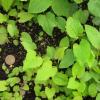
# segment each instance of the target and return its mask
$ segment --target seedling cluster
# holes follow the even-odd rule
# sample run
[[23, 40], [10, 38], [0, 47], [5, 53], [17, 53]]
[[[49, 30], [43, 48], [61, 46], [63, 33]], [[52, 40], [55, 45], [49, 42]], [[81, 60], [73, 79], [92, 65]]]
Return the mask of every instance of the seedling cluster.
[[100, 100], [100, 0], [0, 0], [0, 100], [58, 100]]

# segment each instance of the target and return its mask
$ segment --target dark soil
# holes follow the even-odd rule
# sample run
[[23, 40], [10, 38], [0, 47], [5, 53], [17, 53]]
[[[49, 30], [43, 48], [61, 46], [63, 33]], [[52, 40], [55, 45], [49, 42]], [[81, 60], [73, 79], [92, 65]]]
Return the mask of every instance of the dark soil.
[[35, 84], [32, 82], [30, 83], [32, 83], [29, 87], [29, 91], [26, 92], [24, 97], [23, 100], [35, 100], [36, 94], [35, 96], [34, 87]]
[[83, 100], [96, 100], [96, 98], [93, 98], [89, 96], [86, 97], [85, 96]]
[[23, 63], [24, 57], [25, 59], [26, 52], [21, 44], [20, 44], [17, 46], [13, 45], [15, 44], [10, 43], [8, 44], [6, 44], [1, 46], [2, 50], [2, 52], [0, 54], [1, 55], [0, 62], [1, 60], [0, 65], [2, 65], [4, 63], [6, 56], [11, 54], [12, 56], [13, 54], [16, 60], [16, 63], [15, 61], [14, 66], [21, 66]]

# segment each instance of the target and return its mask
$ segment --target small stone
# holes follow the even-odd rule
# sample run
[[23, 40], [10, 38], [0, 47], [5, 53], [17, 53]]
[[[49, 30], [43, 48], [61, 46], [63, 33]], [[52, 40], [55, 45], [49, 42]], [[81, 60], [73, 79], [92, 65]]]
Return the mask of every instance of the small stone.
[[7, 55], [5, 59], [5, 63], [9, 65], [13, 65], [15, 62], [15, 57], [12, 55]]

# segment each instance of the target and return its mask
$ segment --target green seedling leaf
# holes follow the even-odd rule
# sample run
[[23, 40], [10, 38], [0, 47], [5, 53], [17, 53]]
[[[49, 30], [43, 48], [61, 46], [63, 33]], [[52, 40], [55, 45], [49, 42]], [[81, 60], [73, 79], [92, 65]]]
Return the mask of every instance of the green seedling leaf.
[[82, 96], [75, 96], [73, 100], [83, 100]]
[[40, 13], [45, 11], [45, 9], [46, 11], [48, 7], [49, 8], [51, 6], [52, 0], [42, 0], [42, 3], [41, 0], [30, 0], [28, 11], [30, 13]]
[[57, 70], [57, 68], [52, 66], [52, 62], [49, 60], [47, 61], [45, 61], [42, 66], [37, 72], [36, 78], [35, 81], [38, 82], [42, 82], [47, 80], [51, 77], [52, 77], [56, 74]]
[[78, 4], [79, 4], [83, 2], [83, 0], [73, 0]]
[[100, 17], [96, 17], [92, 20], [93, 24], [94, 24], [99, 26], [100, 24]]
[[95, 83], [91, 83], [89, 86], [88, 91], [90, 96], [95, 97], [97, 93], [97, 89], [95, 88], [97, 88]]
[[56, 90], [55, 92], [55, 88], [50, 88], [46, 87], [45, 89], [45, 93], [48, 99], [52, 99], [55, 94]]
[[16, 38], [16, 40], [13, 40], [13, 44], [16, 46], [20, 45], [19, 44], [19, 42]]
[[60, 47], [64, 47], [68, 48], [69, 46], [69, 38], [67, 37], [63, 37], [65, 38], [62, 38], [59, 44]]
[[65, 31], [66, 21], [63, 17], [56, 17], [57, 26], [60, 30], [61, 28], [62, 33], [63, 32]]
[[7, 82], [5, 81], [0, 81], [0, 91], [4, 91], [7, 90]]
[[53, 47], [47, 46], [47, 54], [46, 55], [52, 59], [53, 57], [54, 59], [55, 48]]
[[27, 49], [27, 52], [31, 50], [32, 50], [36, 49], [36, 45], [32, 40], [30, 35], [28, 34], [30, 33], [24, 32], [21, 33], [21, 39], [20, 37], [21, 43], [25, 49], [26, 51]]
[[100, 83], [100, 74], [94, 72], [90, 72], [91, 77], [98, 83]]
[[7, 30], [9, 34], [11, 37], [18, 36], [19, 32], [19, 31], [15, 23], [14, 22], [10, 22], [9, 24], [8, 22], [7, 29]]
[[71, 77], [69, 80], [67, 88], [73, 89], [77, 89], [79, 85], [79, 82], [76, 81], [74, 77]]
[[0, 45], [5, 44], [8, 40], [8, 36], [7, 38], [8, 34], [7, 36], [7, 31], [5, 27], [4, 26], [0, 26]]
[[83, 24], [85, 24], [87, 22], [89, 15], [89, 14], [88, 10], [79, 10], [73, 14], [73, 18], [77, 19], [78, 20]]
[[23, 91], [24, 90], [28, 91], [29, 89], [29, 87], [26, 83], [23, 87]]
[[98, 93], [96, 97], [96, 100], [100, 100], [100, 93]]
[[15, 9], [11, 9], [8, 14], [10, 16], [18, 17], [17, 16], [17, 10]]
[[22, 32], [21, 35], [21, 39], [19, 39], [23, 42], [25, 42], [26, 41], [31, 43], [32, 41], [32, 39], [30, 35], [28, 35], [30, 34], [26, 32]]
[[86, 87], [85, 83], [76, 81], [74, 77], [71, 77], [69, 80], [67, 88], [77, 90], [82, 93], [84, 92]]
[[88, 38], [91, 43], [96, 49], [100, 49], [100, 33], [96, 28], [89, 25], [85, 25], [85, 30]]
[[34, 88], [34, 89], [36, 96], [40, 96], [41, 86], [36, 84]]
[[64, 57], [64, 54], [66, 47], [58, 47], [57, 49], [56, 47], [56, 51], [54, 55], [54, 58], [60, 60]]
[[7, 21], [8, 19], [8, 17], [7, 16], [2, 14], [1, 12], [0, 15], [0, 22], [1, 24]]
[[13, 88], [14, 93], [15, 92], [19, 92], [20, 91], [20, 87], [17, 85], [16, 84]]
[[20, 71], [19, 67], [15, 67], [12, 71], [8, 76], [9, 77], [17, 76], [18, 75]]
[[1, 0], [1, 4], [4, 10], [7, 11], [10, 9], [14, 1], [15, 0]]
[[80, 20], [78, 20], [74, 18], [70, 17], [67, 19], [66, 26], [66, 30], [68, 33], [68, 34], [71, 38], [75, 38], [76, 40], [80, 35], [81, 37], [84, 30], [83, 27], [79, 21]]
[[81, 74], [84, 74], [82, 75], [81, 75], [80, 79], [84, 82], [86, 82], [90, 80], [92, 78], [90, 73], [89, 72], [85, 72]]
[[56, 22], [55, 15], [53, 13], [49, 12], [47, 13], [45, 14], [47, 15], [44, 15], [40, 14], [37, 19], [38, 19], [39, 25], [41, 25], [43, 29], [48, 35], [52, 36], [52, 32], [54, 27], [56, 26]]
[[79, 78], [84, 75], [85, 71], [85, 67], [81, 66], [77, 63], [76, 62], [72, 68], [72, 75], [75, 77]]
[[7, 80], [7, 84], [11, 86], [11, 87], [20, 82], [20, 79], [17, 77], [11, 77], [13, 78], [8, 78]]
[[67, 97], [63, 95], [59, 96], [56, 96], [58, 97], [54, 99], [57, 100], [66, 100], [66, 99], [69, 100], [71, 100], [69, 98], [67, 99]]
[[55, 84], [61, 86], [66, 86], [68, 82], [68, 78], [67, 75], [66, 75], [62, 73], [58, 72], [52, 79]]
[[100, 12], [99, 14], [100, 10], [100, 1], [98, 0], [89, 0], [88, 7], [89, 10], [91, 14], [93, 14], [95, 16], [100, 17]]
[[60, 68], [67, 68], [73, 64], [75, 60], [73, 52], [71, 49], [67, 49], [69, 50], [66, 50], [64, 56], [61, 61], [59, 67]]
[[72, 4], [70, 3], [66, 0], [53, 0], [52, 4], [52, 8], [55, 14], [57, 14], [59, 16], [66, 16], [67, 17], [71, 15], [76, 11], [77, 7], [77, 5], [73, 3]]
[[29, 13], [22, 11], [19, 13], [18, 14], [18, 18], [19, 18], [18, 22], [20, 23], [24, 23], [31, 20], [33, 16], [34, 15]]
[[23, 70], [25, 70], [26, 72], [26, 70], [40, 67], [43, 61], [41, 57], [37, 56], [36, 57], [36, 52], [34, 51], [29, 50], [31, 51], [27, 52], [26, 57], [23, 63]]
[[[86, 63], [87, 65], [91, 56], [91, 50], [90, 45], [87, 40], [83, 39], [82, 39], [79, 45], [78, 44], [74, 44], [73, 49], [74, 55], [81, 66], [84, 66]], [[90, 67], [91, 67], [91, 66], [90, 65]]]

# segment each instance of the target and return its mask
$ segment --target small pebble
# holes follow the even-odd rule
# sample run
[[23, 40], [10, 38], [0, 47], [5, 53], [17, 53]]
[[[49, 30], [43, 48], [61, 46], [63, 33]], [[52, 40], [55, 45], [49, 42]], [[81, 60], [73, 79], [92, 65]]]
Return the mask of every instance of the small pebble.
[[15, 57], [12, 55], [7, 55], [5, 59], [5, 63], [8, 65], [13, 65], [15, 62]]

